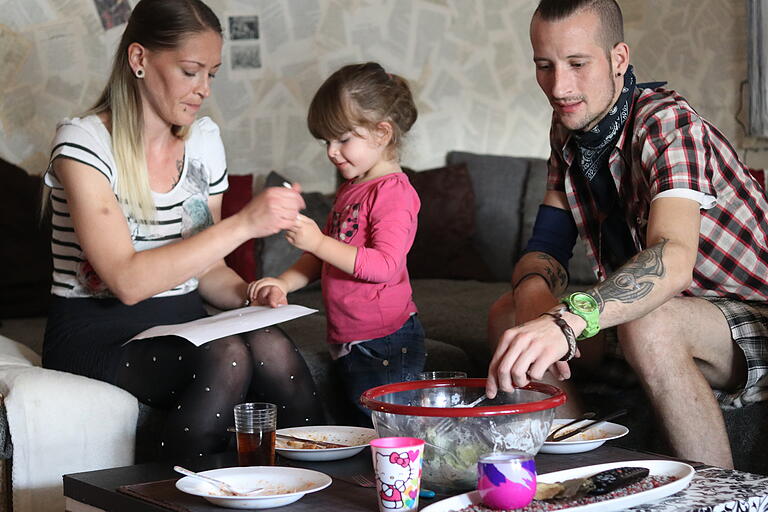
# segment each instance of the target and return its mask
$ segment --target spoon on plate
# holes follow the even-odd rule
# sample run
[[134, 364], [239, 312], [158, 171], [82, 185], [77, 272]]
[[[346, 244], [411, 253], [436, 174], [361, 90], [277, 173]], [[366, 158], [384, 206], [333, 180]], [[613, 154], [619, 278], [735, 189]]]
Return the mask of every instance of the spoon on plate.
[[223, 481], [200, 474], [179, 466], [174, 466], [174, 470], [179, 473], [187, 476], [200, 479], [215, 486], [227, 496], [251, 496], [259, 493], [265, 489], [262, 487], [252, 489], [248, 491], [239, 491], [235, 489], [229, 484]]

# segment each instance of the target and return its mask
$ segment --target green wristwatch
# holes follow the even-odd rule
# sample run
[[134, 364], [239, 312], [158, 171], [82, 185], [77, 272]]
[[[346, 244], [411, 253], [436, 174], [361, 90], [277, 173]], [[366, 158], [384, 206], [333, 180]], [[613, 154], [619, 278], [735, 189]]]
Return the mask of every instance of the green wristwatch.
[[569, 312], [579, 316], [586, 321], [586, 326], [577, 339], [581, 340], [592, 337], [598, 333], [600, 329], [599, 322], [599, 307], [597, 302], [594, 297], [584, 292], [576, 292], [561, 299], [561, 302], [567, 306]]

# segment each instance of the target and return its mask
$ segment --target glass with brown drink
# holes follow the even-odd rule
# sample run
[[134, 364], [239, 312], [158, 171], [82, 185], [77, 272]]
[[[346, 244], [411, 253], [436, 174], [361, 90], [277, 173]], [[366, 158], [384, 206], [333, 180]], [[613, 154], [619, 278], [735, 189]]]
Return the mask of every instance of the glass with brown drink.
[[234, 407], [235, 426], [237, 442], [238, 462], [239, 466], [253, 466], [274, 465], [275, 455], [276, 404], [255, 402], [239, 404]]

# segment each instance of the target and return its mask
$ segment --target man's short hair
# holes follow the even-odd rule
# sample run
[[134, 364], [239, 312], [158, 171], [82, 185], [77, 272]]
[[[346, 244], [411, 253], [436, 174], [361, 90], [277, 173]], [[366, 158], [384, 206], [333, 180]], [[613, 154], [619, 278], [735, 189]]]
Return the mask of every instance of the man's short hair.
[[600, 39], [606, 52], [610, 52], [616, 44], [624, 41], [623, 18], [621, 10], [616, 0], [541, 0], [533, 16], [538, 15], [543, 21], [557, 21], [565, 19], [580, 11], [591, 10], [597, 14], [601, 22]]

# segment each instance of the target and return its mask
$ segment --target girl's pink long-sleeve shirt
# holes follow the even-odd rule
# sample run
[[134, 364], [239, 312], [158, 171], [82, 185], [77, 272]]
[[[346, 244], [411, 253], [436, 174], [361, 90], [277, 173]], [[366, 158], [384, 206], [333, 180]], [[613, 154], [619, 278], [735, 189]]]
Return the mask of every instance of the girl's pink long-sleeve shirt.
[[328, 322], [327, 338], [330, 343], [343, 343], [382, 337], [397, 331], [417, 309], [413, 300], [406, 263], [407, 254], [413, 243], [417, 228], [417, 218], [420, 205], [419, 197], [404, 173], [398, 172], [358, 184], [348, 181], [340, 186], [324, 230], [324, 234], [344, 243], [358, 247], [354, 268], [354, 275], [350, 275], [327, 263], [323, 263], [321, 277], [323, 296]]

